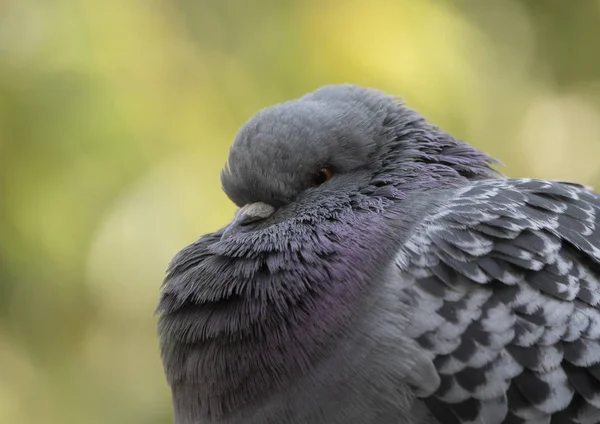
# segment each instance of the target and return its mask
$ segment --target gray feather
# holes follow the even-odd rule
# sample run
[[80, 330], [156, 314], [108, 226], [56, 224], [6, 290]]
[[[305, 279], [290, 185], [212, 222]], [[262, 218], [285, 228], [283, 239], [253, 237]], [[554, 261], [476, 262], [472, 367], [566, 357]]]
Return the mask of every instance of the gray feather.
[[[396, 264], [404, 264], [398, 278], [409, 279], [414, 283], [404, 290], [403, 296], [414, 298], [427, 293], [427, 302], [420, 302], [415, 317], [426, 315], [439, 316], [441, 324], [424, 326], [424, 320], [414, 319], [411, 332], [425, 352], [433, 354], [432, 361], [441, 377], [441, 383], [431, 402], [425, 398], [427, 404], [442, 411], [441, 404], [457, 405], [477, 401], [477, 417], [455, 418], [460, 422], [504, 423], [520, 419], [530, 422], [549, 422], [554, 414], [572, 422], [600, 422], [600, 380], [587, 369], [600, 364], [600, 324], [597, 306], [600, 293], [597, 250], [600, 245], [600, 198], [581, 187], [546, 181], [501, 179], [475, 182], [457, 192], [457, 196], [425, 219], [414, 235], [400, 250]], [[455, 284], [446, 284], [448, 276], [435, 273], [430, 261], [423, 261], [422, 257], [432, 255], [468, 280], [460, 280], [469, 288], [455, 291]], [[463, 215], [467, 203], [478, 213], [467, 224], [453, 215]], [[485, 403], [499, 396], [506, 401], [507, 410], [499, 414], [496, 404]], [[488, 231], [489, 226], [496, 227], [504, 221], [512, 233]], [[582, 404], [570, 410], [574, 401]], [[428, 318], [427, 323], [439, 322], [434, 318]], [[466, 302], [470, 297], [483, 300]]]

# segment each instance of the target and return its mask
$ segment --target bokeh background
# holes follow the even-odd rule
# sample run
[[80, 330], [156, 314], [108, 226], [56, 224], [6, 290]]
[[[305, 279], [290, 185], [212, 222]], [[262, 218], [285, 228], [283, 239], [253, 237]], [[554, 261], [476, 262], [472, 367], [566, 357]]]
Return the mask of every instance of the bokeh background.
[[352, 82], [396, 93], [442, 128], [503, 160], [508, 175], [574, 180], [600, 186], [600, 0], [401, 1], [267, 0], [3, 0], [0, 4], [0, 423], [171, 424], [170, 394], [163, 378], [155, 334], [154, 308], [164, 270], [170, 258], [183, 246], [228, 222], [235, 208], [220, 191], [219, 172], [235, 132], [257, 109], [304, 94], [326, 83]]

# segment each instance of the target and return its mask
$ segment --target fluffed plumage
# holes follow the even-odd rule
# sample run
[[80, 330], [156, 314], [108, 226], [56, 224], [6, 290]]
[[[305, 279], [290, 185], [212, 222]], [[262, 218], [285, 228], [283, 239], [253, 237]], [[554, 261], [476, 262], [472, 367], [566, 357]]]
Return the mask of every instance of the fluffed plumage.
[[[527, 179], [507, 179], [492, 169], [493, 159], [435, 127], [393, 98], [373, 90], [344, 85], [324, 87], [300, 99], [261, 111], [244, 126], [236, 138], [222, 176], [224, 190], [241, 209], [230, 226], [205, 236], [181, 251], [170, 264], [158, 307], [161, 353], [172, 392], [176, 424], [353, 424], [514, 423], [543, 424], [600, 423], [600, 196], [577, 184]], [[314, 175], [324, 168], [334, 176], [322, 183], [314, 184]]]

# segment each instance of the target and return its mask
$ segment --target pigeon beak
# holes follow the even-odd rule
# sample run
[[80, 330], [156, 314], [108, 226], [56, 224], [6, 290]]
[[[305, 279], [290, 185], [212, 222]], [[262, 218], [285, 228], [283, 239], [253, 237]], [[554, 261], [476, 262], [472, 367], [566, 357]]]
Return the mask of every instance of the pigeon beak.
[[224, 231], [221, 237], [222, 240], [228, 238], [232, 235], [237, 232], [243, 227], [263, 220], [271, 216], [275, 211], [274, 207], [265, 203], [259, 202], [248, 204], [238, 209], [234, 218]]

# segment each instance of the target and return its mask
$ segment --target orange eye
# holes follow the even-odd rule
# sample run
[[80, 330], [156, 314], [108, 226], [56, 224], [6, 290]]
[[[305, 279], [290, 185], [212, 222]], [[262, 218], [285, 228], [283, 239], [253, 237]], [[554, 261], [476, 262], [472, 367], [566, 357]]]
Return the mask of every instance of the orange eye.
[[332, 170], [330, 168], [326, 167], [325, 168], [321, 168], [315, 175], [312, 180], [311, 185], [312, 187], [316, 187], [322, 184], [332, 178], [333, 174]]

